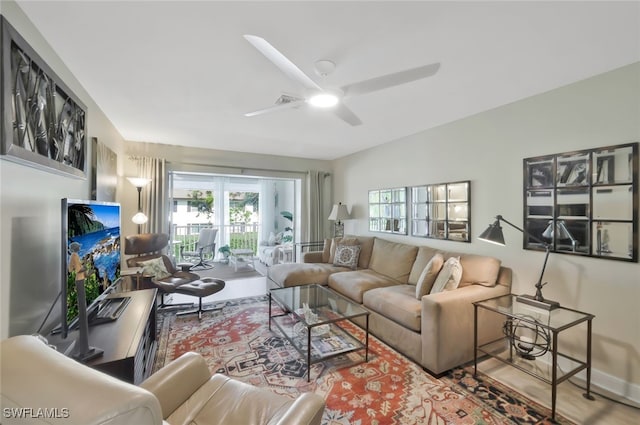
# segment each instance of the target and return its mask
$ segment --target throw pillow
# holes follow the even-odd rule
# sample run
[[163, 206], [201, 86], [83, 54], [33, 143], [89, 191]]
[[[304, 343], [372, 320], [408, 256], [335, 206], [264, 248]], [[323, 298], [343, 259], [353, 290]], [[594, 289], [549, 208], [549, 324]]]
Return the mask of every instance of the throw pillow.
[[359, 245], [358, 239], [354, 237], [346, 236], [348, 237], [339, 237], [333, 238], [330, 250], [329, 263], [333, 263], [335, 259], [336, 250], [338, 245]]
[[462, 267], [460, 263], [460, 257], [450, 257], [444, 264], [436, 279], [429, 294], [433, 294], [449, 290], [452, 290], [457, 288], [460, 282], [462, 275]]
[[163, 278], [171, 275], [166, 268], [162, 257], [157, 258], [145, 261], [138, 262], [137, 265], [143, 268], [143, 274], [148, 276], [152, 276], [158, 279], [162, 279]]
[[345, 245], [339, 244], [336, 249], [333, 265], [338, 266], [348, 267], [354, 270], [356, 269], [361, 248], [359, 245]]
[[271, 246], [275, 246], [276, 244], [276, 235], [272, 232], [270, 232], [268, 239], [268, 245]]
[[436, 253], [427, 264], [418, 279], [416, 286], [416, 298], [419, 299], [430, 292], [438, 275], [444, 264], [444, 258], [441, 253]]

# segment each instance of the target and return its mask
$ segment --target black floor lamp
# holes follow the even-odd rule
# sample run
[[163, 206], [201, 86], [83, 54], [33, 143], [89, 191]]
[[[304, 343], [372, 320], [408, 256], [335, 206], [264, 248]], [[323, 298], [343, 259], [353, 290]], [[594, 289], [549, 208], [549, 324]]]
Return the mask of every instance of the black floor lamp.
[[[538, 281], [535, 285], [536, 289], [535, 295], [520, 295], [516, 297], [517, 301], [548, 310], [556, 309], [560, 305], [558, 302], [545, 299], [542, 293], [542, 287], [548, 282], [542, 283], [542, 281], [551, 247], [551, 245], [503, 218], [501, 215], [497, 215], [494, 223], [489, 226], [477, 239], [503, 246], [505, 246], [504, 238], [500, 221], [504, 222], [537, 242], [541, 243], [545, 248], [545, 256], [543, 266]], [[543, 233], [543, 235], [553, 238], [554, 234], [554, 224], [552, 220], [551, 223]], [[560, 235], [560, 231], [570, 234], [562, 222], [563, 227], [561, 231], [560, 226], [556, 224], [557, 229], [555, 234], [566, 239], [565, 234]], [[575, 239], [572, 238], [572, 244], [575, 250]]]

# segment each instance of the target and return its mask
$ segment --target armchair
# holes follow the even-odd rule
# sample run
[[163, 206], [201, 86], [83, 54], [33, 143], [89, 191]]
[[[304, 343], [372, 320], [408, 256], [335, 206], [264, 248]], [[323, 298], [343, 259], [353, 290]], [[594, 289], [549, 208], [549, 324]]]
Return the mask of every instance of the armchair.
[[182, 258], [188, 257], [197, 258], [198, 262], [190, 267], [191, 270], [197, 268], [208, 269], [214, 267], [205, 260], [205, 256], [210, 255], [214, 256], [216, 244], [215, 241], [217, 235], [218, 229], [206, 228], [200, 229], [200, 231], [198, 240], [194, 251], [183, 251], [184, 247], [182, 245], [180, 254]]
[[[47, 409], [57, 414], [65, 424], [76, 425], [163, 425], [197, 423], [202, 425], [217, 424], [320, 425], [325, 401], [318, 394], [306, 393], [294, 400], [229, 378], [219, 374], [211, 375], [203, 357], [193, 352], [184, 354], [151, 376], [139, 386], [135, 386], [79, 363], [51, 348], [36, 336], [20, 335], [0, 341], [2, 386], [0, 390], [0, 401], [4, 409], [28, 410]], [[29, 423], [54, 423], [47, 419], [6, 417], [2, 421], [7, 425]]]
[[125, 254], [133, 256], [126, 259], [126, 263], [128, 267], [133, 268], [142, 266], [144, 269], [141, 280], [142, 288], [158, 288], [161, 296], [161, 302], [160, 307], [166, 306], [164, 302], [164, 296], [169, 293], [174, 293], [178, 287], [201, 279], [199, 275], [186, 271], [177, 270], [169, 257], [161, 252], [168, 245], [169, 235], [162, 233], [149, 233], [145, 234], [132, 235], [125, 238]]

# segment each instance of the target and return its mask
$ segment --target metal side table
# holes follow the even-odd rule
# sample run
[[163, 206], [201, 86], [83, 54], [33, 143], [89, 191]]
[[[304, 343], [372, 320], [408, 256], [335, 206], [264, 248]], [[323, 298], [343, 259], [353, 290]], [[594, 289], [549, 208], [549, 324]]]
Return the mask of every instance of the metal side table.
[[[477, 374], [477, 366], [478, 352], [501, 361], [551, 385], [552, 419], [555, 420], [556, 408], [557, 385], [581, 371], [586, 369], [586, 392], [583, 396], [590, 400], [594, 399], [590, 392], [591, 366], [592, 322], [594, 315], [567, 308], [561, 307], [551, 310], [540, 309], [517, 301], [515, 295], [507, 295], [472, 303], [474, 307], [474, 375]], [[561, 332], [579, 325], [586, 322], [586, 334], [585, 359], [581, 360], [560, 352], [558, 348], [558, 339]], [[490, 311], [505, 317], [504, 337], [478, 346], [478, 309]], [[551, 377], [542, 375], [535, 365], [537, 356], [551, 354]], [[572, 369], [565, 371], [561, 370], [558, 364], [559, 359], [568, 360]]]

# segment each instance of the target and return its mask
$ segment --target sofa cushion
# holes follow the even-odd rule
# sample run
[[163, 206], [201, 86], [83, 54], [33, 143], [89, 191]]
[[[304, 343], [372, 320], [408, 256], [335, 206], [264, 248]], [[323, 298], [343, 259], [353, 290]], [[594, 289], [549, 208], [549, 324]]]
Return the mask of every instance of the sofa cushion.
[[491, 287], [495, 286], [500, 269], [501, 264], [501, 260], [492, 257], [470, 254], [465, 254], [460, 257], [460, 261], [462, 268], [462, 275], [459, 287], [475, 284]]
[[417, 284], [418, 280], [424, 269], [428, 263], [438, 251], [433, 248], [425, 246], [420, 246], [417, 253], [416, 258], [412, 267], [410, 275], [408, 281], [409, 284]]
[[350, 270], [348, 268], [333, 266], [332, 264], [316, 263], [288, 263], [286, 264], [276, 264], [268, 269], [268, 274], [269, 278], [281, 287], [285, 287], [316, 283], [322, 285], [327, 285], [327, 277], [333, 273]]
[[344, 245], [340, 244], [337, 247], [334, 259], [333, 265], [336, 266], [348, 267], [354, 270], [357, 268], [358, 261], [361, 249], [361, 245]]
[[363, 270], [334, 273], [328, 277], [328, 286], [332, 289], [341, 294], [346, 296], [357, 303], [362, 304], [363, 300], [363, 294], [367, 291], [377, 288], [397, 285], [400, 283], [396, 281], [369, 269]]
[[430, 292], [432, 294], [455, 289], [459, 286], [463, 271], [461, 266], [459, 257], [450, 257], [444, 264], [437, 277]]
[[392, 242], [377, 238], [375, 238], [370, 262], [369, 263], [369, 268], [379, 273], [389, 277], [401, 283], [407, 283], [414, 262], [418, 251], [418, 247], [399, 243]]
[[430, 292], [441, 269], [444, 263], [444, 258], [440, 253], [436, 253], [431, 259], [425, 267], [419, 278], [415, 288], [415, 298], [420, 299]]
[[422, 305], [421, 301], [415, 298], [415, 291], [413, 285], [405, 285], [407, 284], [388, 287], [373, 289], [366, 292], [363, 297], [363, 305], [369, 309], [374, 311], [416, 332], [420, 332], [421, 328], [421, 319]]
[[358, 267], [362, 269], [370, 268], [370, 261], [372, 253], [374, 242], [376, 238], [375, 237], [359, 236], [358, 238], [361, 248], [360, 254], [358, 262]]

